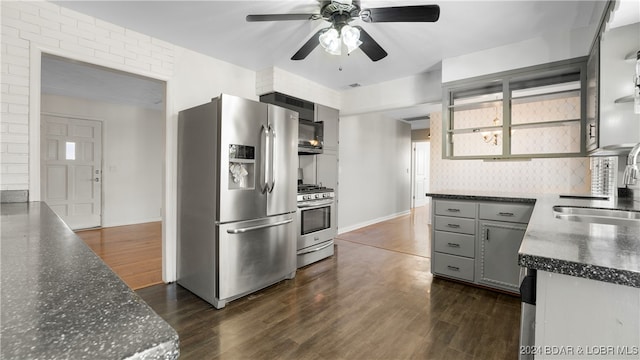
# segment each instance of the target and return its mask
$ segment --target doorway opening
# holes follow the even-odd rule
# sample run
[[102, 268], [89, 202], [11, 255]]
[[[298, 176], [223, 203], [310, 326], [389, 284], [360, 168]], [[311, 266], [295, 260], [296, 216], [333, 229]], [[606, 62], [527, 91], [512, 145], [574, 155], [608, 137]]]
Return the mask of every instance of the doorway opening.
[[412, 141], [412, 183], [411, 208], [426, 206], [430, 200], [425, 195], [429, 190], [429, 185], [430, 147], [430, 141]]
[[[123, 276], [113, 264], [133, 261], [146, 263], [148, 266], [128, 266], [128, 273], [137, 268], [148, 272], [151, 266], [156, 274], [152, 277], [162, 283], [162, 253], [163, 205], [165, 201], [165, 156], [166, 82], [100, 66], [43, 53], [41, 60], [40, 183], [41, 197], [73, 230], [100, 229], [102, 235], [94, 237], [90, 246], [118, 275]], [[152, 241], [157, 249], [138, 256], [132, 256], [131, 251], [122, 251], [126, 232], [128, 245], [136, 241], [146, 242], [145, 247]], [[128, 226], [138, 226], [145, 224], [156, 224], [150, 227], [142, 226], [130, 237], [131, 231], [121, 231]], [[120, 228], [119, 232], [105, 231]], [[78, 234], [83, 238], [87, 231]], [[121, 234], [109, 237], [104, 234]]]

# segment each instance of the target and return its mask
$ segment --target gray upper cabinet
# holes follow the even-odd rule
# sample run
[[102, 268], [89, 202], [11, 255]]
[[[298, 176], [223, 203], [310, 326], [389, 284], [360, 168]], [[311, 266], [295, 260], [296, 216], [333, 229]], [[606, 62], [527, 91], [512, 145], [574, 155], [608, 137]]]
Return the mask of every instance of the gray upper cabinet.
[[596, 40], [592, 48], [588, 59], [587, 66], [586, 104], [586, 122], [585, 137], [586, 151], [593, 151], [599, 147], [598, 143], [599, 103], [599, 61], [600, 51], [599, 40]]
[[587, 57], [573, 59], [508, 71], [444, 84], [443, 113], [443, 157], [447, 159], [492, 159], [584, 156], [585, 152], [584, 139], [585, 97]]
[[633, 94], [632, 79], [635, 72], [635, 55], [640, 49], [640, 22], [624, 26], [613, 28], [602, 33], [599, 44], [599, 74], [597, 83], [599, 90], [597, 100], [596, 114], [597, 140], [596, 146], [591, 145], [589, 154], [599, 156], [626, 155], [633, 146], [640, 141], [640, 114], [635, 114], [633, 108]]
[[324, 123], [324, 142], [323, 147], [324, 151], [338, 151], [339, 133], [339, 110], [318, 104], [315, 104], [315, 121], [322, 122]]
[[[339, 155], [338, 151], [339, 127], [339, 111], [329, 107], [317, 104], [315, 106], [315, 121], [324, 123], [324, 131], [323, 153], [315, 155], [316, 171], [316, 183], [334, 189], [336, 203], [339, 202]], [[334, 222], [338, 217], [338, 206], [335, 206], [332, 218], [335, 214]]]

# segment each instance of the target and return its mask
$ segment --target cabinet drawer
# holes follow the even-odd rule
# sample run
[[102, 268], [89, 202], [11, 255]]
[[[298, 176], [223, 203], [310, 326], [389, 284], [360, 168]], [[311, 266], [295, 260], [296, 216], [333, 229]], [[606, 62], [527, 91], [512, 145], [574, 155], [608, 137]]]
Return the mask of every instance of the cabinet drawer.
[[476, 222], [475, 219], [460, 218], [444, 216], [435, 216], [435, 229], [437, 230], [468, 234], [475, 235], [475, 226]]
[[435, 274], [439, 274], [470, 281], [474, 281], [474, 261], [473, 259], [439, 253], [435, 252], [433, 260], [433, 271]]
[[479, 209], [479, 218], [483, 219], [501, 221], [523, 223], [528, 223], [530, 217], [533, 209], [533, 205], [517, 204], [493, 203], [481, 203]]
[[451, 201], [447, 201], [437, 200], [435, 203], [435, 214], [438, 215], [453, 216], [460, 217], [475, 218], [476, 214], [476, 203], [468, 202]]
[[468, 257], [473, 258], [475, 253], [475, 236], [441, 231], [435, 231], [434, 246], [435, 251], [443, 253]]

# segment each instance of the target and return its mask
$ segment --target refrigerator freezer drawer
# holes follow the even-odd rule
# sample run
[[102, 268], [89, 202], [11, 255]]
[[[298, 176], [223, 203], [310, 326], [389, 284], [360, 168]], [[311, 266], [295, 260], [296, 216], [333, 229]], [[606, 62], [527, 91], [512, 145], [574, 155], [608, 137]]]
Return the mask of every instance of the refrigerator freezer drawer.
[[219, 303], [213, 305], [219, 308], [223, 307], [226, 302], [237, 298], [273, 284], [281, 280], [294, 277], [296, 269], [296, 225], [294, 220], [295, 214], [288, 214], [261, 219], [218, 225], [219, 236], [218, 255], [219, 262], [217, 298]]

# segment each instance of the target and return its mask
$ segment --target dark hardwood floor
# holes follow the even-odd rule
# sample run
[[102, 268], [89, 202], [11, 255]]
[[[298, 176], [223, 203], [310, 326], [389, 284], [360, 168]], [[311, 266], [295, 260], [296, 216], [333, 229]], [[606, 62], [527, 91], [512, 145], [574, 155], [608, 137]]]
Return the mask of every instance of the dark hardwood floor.
[[[226, 308], [218, 310], [176, 284], [152, 286], [136, 291], [153, 309], [176, 329], [180, 336], [181, 359], [517, 359], [518, 348], [520, 303], [518, 298], [435, 278], [430, 274], [428, 257], [383, 248], [384, 239], [396, 236], [384, 228], [391, 227], [405, 233], [412, 233], [407, 227], [413, 227], [416, 232], [429, 230], [424, 223], [415, 222], [415, 214], [375, 225], [358, 238], [349, 233], [348, 240], [337, 239], [333, 257], [298, 270], [296, 279], [285, 281], [228, 304]], [[406, 249], [411, 247], [397, 245], [399, 240], [393, 240], [393, 248]]]

